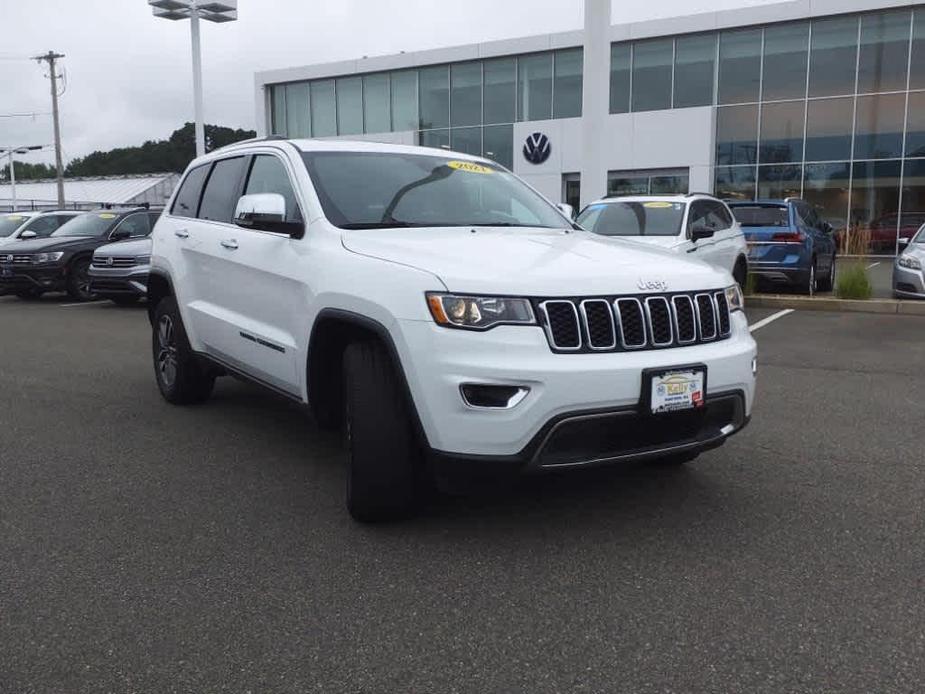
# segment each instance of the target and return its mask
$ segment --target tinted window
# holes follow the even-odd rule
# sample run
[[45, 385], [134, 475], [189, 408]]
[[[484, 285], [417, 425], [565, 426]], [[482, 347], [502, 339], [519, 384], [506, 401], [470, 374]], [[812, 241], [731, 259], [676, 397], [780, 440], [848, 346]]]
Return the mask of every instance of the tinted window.
[[217, 161], [214, 165], [204, 190], [198, 216], [201, 219], [228, 223], [232, 221], [234, 209], [237, 199], [244, 161], [244, 157], [236, 157]]
[[784, 227], [789, 226], [789, 218], [788, 209], [784, 206], [733, 206], [732, 209], [734, 215], [742, 227], [761, 227], [765, 226], [778, 227]]
[[758, 109], [755, 105], [726, 107], [717, 109], [716, 128], [716, 158], [717, 164], [743, 164], [756, 162], [758, 129]]
[[484, 62], [484, 123], [511, 123], [515, 121], [516, 85], [516, 61], [512, 59], [499, 59]]
[[336, 114], [338, 134], [345, 135], [363, 133], [363, 104], [362, 81], [360, 77], [337, 78], [335, 87], [336, 97]]
[[582, 103], [582, 85], [583, 49], [571, 49], [557, 52], [554, 61], [553, 118], [559, 118], [576, 117], [581, 115]]
[[113, 231], [121, 231], [128, 232], [130, 237], [142, 237], [147, 236], [150, 232], [149, 222], [147, 213], [140, 213], [127, 216]]
[[498, 126], [488, 126], [483, 128], [483, 155], [494, 160], [509, 169], [513, 168], [513, 125], [500, 125]]
[[0, 217], [0, 238], [7, 237], [9, 236], [21, 226], [25, 223], [28, 218], [27, 216], [13, 214]]
[[627, 43], [611, 44], [610, 89], [610, 113], [626, 113], [629, 109], [629, 97], [631, 54], [631, 44]]
[[287, 172], [282, 162], [273, 155], [257, 155], [254, 159], [244, 194], [276, 193], [284, 197], [286, 205], [286, 221], [301, 221], [302, 217], [296, 197]]
[[812, 28], [809, 79], [809, 96], [822, 96], [850, 94], [854, 92], [857, 57], [858, 31], [858, 17], [847, 17], [813, 21]]
[[636, 42], [633, 49], [632, 96], [632, 111], [654, 110], [670, 108], [671, 100], [673, 47], [673, 39], [659, 39]]
[[178, 216], [191, 217], [196, 216], [203, 183], [209, 171], [209, 165], [204, 165], [193, 169], [189, 172], [181, 185], [171, 209], [171, 213]]
[[715, 231], [726, 229], [731, 225], [731, 220], [728, 219], [724, 206], [719, 202], [706, 200], [699, 200], [692, 204], [688, 219], [688, 232], [697, 227], [703, 227]]
[[764, 104], [761, 112], [759, 159], [761, 163], [801, 161], [803, 157], [803, 136], [805, 116], [805, 102], [801, 101]]
[[714, 193], [717, 197], [741, 199], [751, 199], [755, 198], [756, 174], [755, 166], [727, 166], [725, 167], [716, 167], [714, 183]]
[[363, 84], [364, 130], [368, 133], [382, 133], [387, 132], [391, 129], [390, 108], [389, 98], [390, 94], [390, 86], [388, 73], [363, 76]]
[[24, 230], [33, 231], [38, 237], [44, 237], [49, 235], [60, 226], [59, 218], [55, 216], [45, 216], [37, 218], [26, 226]]
[[723, 32], [720, 37], [720, 53], [718, 99], [721, 104], [758, 101], [760, 72], [761, 29]]
[[449, 72], [446, 66], [421, 69], [419, 73], [420, 113], [420, 127], [424, 129], [445, 127], [449, 125]]
[[857, 98], [854, 149], [856, 159], [877, 159], [901, 156], [903, 139], [903, 128], [905, 97], [901, 94], [864, 96]]
[[906, 88], [906, 75], [909, 56], [910, 13], [907, 10], [863, 15], [861, 21], [860, 49], [858, 79], [858, 92], [898, 91]]
[[518, 63], [518, 120], [522, 121], [547, 119], [551, 117], [552, 95], [552, 54], [544, 54], [519, 58]]
[[334, 80], [313, 81], [310, 85], [310, 116], [313, 137], [321, 137], [337, 135], [335, 92]]
[[852, 120], [854, 106], [852, 98], [838, 98], [832, 99], [808, 100], [805, 155], [805, 161], [835, 161], [849, 158], [851, 154]]
[[775, 164], [773, 165], [763, 165], [758, 167], [758, 186], [757, 199], [778, 199], [799, 196], [802, 175], [801, 164]]
[[309, 84], [304, 82], [286, 85], [286, 133], [288, 137], [311, 137], [309, 94]]
[[627, 201], [622, 202], [595, 204], [586, 208], [576, 220], [579, 225], [595, 233], [610, 236], [676, 236], [680, 231], [684, 213], [685, 204], [662, 201], [650, 201], [644, 202]]
[[809, 27], [808, 22], [798, 24], [788, 24], [765, 28], [765, 34], [762, 89], [764, 100], [775, 100], [802, 97], [806, 94], [807, 63]]
[[418, 129], [418, 87], [417, 72], [413, 70], [391, 73], [391, 99], [392, 131], [409, 131]]
[[154, 226], [160, 217], [162, 213], [160, 211], [148, 212], [150, 226], [153, 231]]
[[714, 67], [716, 51], [716, 34], [679, 37], [676, 42], [675, 55], [674, 94], [674, 107], [689, 107], [713, 104]]
[[76, 217], [53, 232], [52, 237], [95, 237], [107, 234], [120, 218], [118, 214], [111, 212], [104, 211], [84, 214]]
[[482, 67], [480, 63], [453, 64], [450, 69], [450, 79], [451, 91], [450, 95], [451, 125], [456, 126], [465, 126], [480, 125], [482, 116]]

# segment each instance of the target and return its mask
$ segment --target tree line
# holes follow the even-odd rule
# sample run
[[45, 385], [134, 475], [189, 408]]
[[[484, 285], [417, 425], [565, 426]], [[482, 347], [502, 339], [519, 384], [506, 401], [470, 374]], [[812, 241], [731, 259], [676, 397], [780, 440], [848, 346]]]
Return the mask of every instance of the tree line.
[[[195, 157], [195, 136], [193, 123], [187, 123], [182, 127], [176, 130], [166, 140], [149, 140], [139, 146], [118, 148], [107, 151], [95, 151], [85, 156], [74, 159], [68, 163], [65, 169], [65, 177], [123, 175], [168, 172], [182, 172]], [[237, 129], [205, 124], [206, 150], [210, 151], [238, 141], [255, 137], [256, 133], [251, 130]], [[24, 181], [55, 177], [54, 166], [46, 164], [33, 164], [16, 161], [16, 179]], [[9, 181], [9, 166], [7, 162], [0, 170], [0, 181]]]

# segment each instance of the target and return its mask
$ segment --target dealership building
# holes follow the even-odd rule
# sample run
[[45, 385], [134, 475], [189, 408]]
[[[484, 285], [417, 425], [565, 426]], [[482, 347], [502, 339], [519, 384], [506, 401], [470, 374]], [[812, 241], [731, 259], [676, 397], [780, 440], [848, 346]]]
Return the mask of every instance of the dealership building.
[[260, 72], [256, 76], [257, 132], [295, 137], [337, 137], [440, 147], [489, 157], [510, 168], [552, 200], [580, 206], [605, 195], [704, 191], [735, 199], [802, 197], [812, 203], [858, 249], [895, 254], [897, 240], [925, 222], [925, 4], [892, 0], [798, 0], [633, 23], [620, 23], [607, 0], [585, 0], [584, 30]]

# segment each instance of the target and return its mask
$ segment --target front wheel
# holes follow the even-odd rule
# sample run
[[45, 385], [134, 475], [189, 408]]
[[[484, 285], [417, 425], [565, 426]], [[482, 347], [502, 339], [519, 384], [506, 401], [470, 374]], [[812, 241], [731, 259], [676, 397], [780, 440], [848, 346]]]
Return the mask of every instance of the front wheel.
[[166, 297], [158, 303], [154, 313], [152, 340], [152, 351], [156, 378], [159, 389], [163, 397], [172, 404], [191, 404], [205, 401], [211, 394], [214, 385], [215, 377], [196, 356], [192, 351], [174, 297]]
[[818, 285], [819, 291], [832, 291], [835, 285], [836, 269], [836, 259], [834, 255], [831, 259], [830, 268], [825, 278], [819, 280]]
[[82, 258], [73, 262], [68, 271], [66, 285], [68, 295], [74, 300], [83, 302], [92, 300], [96, 297], [90, 290], [89, 270], [90, 266], [90, 258]]
[[801, 292], [810, 295], [808, 296], [813, 296], [817, 289], [816, 259], [814, 256], [807, 277], [800, 286]]
[[395, 366], [385, 349], [378, 343], [369, 341], [349, 344], [344, 354], [344, 427], [348, 458], [347, 485], [347, 506], [352, 518], [362, 522], [373, 522], [394, 519], [409, 515], [414, 508], [416, 476], [421, 455], [412, 424], [410, 405], [398, 377]]

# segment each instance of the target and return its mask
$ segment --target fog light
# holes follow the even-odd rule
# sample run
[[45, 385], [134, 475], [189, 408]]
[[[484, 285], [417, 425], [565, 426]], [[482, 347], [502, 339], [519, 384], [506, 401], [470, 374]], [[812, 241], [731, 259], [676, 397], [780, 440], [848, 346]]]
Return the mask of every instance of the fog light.
[[461, 384], [460, 391], [464, 401], [469, 407], [488, 409], [511, 409], [520, 403], [529, 392], [529, 388], [521, 386], [478, 384]]

